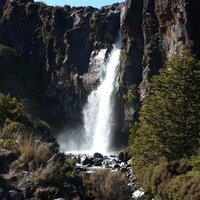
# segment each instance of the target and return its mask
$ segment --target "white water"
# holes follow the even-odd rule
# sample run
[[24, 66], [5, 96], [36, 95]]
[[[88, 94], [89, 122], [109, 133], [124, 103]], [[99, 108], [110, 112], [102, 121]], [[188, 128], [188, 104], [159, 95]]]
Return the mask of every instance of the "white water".
[[[92, 91], [90, 95], [88, 96], [88, 100], [86, 105], [83, 111], [84, 119], [84, 126], [86, 134], [86, 150], [93, 152], [108, 153], [111, 136], [111, 123], [113, 106], [112, 97], [113, 91], [114, 93], [116, 79], [118, 71], [120, 53], [120, 49], [114, 47], [109, 57], [107, 64], [103, 64], [104, 68], [105, 66], [105, 77], [101, 79], [100, 84], [96, 90]], [[104, 73], [102, 73], [102, 77], [103, 75]]]

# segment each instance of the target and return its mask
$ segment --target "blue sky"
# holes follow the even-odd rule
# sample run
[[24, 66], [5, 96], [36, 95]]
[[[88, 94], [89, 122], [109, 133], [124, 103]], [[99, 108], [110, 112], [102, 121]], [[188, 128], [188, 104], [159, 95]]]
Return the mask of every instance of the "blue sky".
[[39, 1], [45, 2], [47, 5], [51, 5], [56, 6], [54, 5], [62, 6], [66, 5], [75, 6], [87, 6], [89, 5], [95, 7], [100, 8], [101, 6], [108, 5], [118, 2], [123, 2], [126, 0], [35, 0], [36, 2]]

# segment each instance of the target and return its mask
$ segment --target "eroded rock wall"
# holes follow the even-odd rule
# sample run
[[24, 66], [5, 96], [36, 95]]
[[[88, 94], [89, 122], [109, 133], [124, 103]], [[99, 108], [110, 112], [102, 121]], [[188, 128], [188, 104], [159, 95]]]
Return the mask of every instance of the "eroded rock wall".
[[180, 0], [176, 1], [172, 0], [164, 0], [166, 1], [158, 0], [127, 0], [123, 8], [123, 15], [121, 21], [122, 48], [121, 63], [121, 71], [119, 80], [121, 83], [120, 93], [121, 93], [120, 99], [123, 103], [124, 117], [125, 121], [124, 126], [128, 129], [138, 117], [138, 113], [142, 101], [149, 89], [149, 83], [150, 79], [153, 75], [158, 74], [159, 69], [164, 66], [165, 60], [175, 53], [185, 48], [189, 48], [199, 57], [200, 53], [199, 48], [200, 50], [200, 22], [199, 18], [200, 8], [200, 2], [197, 0]]
[[88, 73], [90, 57], [91, 53], [95, 50], [103, 48], [111, 48], [118, 34], [120, 25], [119, 21], [120, 9], [120, 4], [116, 4], [98, 9], [91, 7], [72, 7], [68, 6], [60, 7], [54, 7], [48, 6], [43, 3], [36, 3], [31, 0], [3, 0], [0, 4], [0, 43], [4, 44], [11, 47], [24, 57], [27, 65], [33, 65], [39, 67], [38, 74], [43, 80], [48, 79], [49, 81], [45, 89], [43, 90], [41, 95], [44, 101], [44, 109], [49, 116], [65, 120], [70, 119], [74, 120], [80, 119], [80, 115], [82, 107], [85, 102], [88, 91], [85, 87], [82, 80], [82, 76]]

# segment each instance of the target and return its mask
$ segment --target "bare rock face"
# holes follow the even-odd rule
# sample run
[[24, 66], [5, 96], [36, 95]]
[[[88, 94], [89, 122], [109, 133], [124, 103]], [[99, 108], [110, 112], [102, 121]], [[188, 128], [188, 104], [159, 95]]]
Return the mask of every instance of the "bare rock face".
[[[39, 81], [38, 92], [42, 88], [39, 95], [43, 99], [44, 109], [48, 116], [65, 120], [68, 119], [76, 120], [81, 117], [80, 113], [86, 98], [86, 94], [85, 90], [92, 90], [83, 85], [82, 76], [88, 73], [91, 54], [93, 51], [104, 48], [110, 48], [115, 41], [120, 28], [119, 18], [120, 14], [120, 4], [116, 4], [104, 7], [99, 10], [92, 7], [72, 7], [68, 6], [60, 7], [52, 7], [48, 6], [43, 3], [36, 3], [31, 0], [4, 0], [0, 2], [0, 43], [11, 47], [24, 57], [27, 66], [32, 66], [37, 69], [36, 77], [41, 77]], [[40, 88], [41, 84], [45, 86]]]
[[[127, 0], [122, 10], [121, 25], [122, 44], [121, 65], [120, 79], [121, 85], [120, 91], [121, 97], [125, 102], [123, 103], [125, 124], [128, 128], [138, 117], [138, 112], [142, 101], [149, 89], [149, 81], [152, 76], [158, 73], [159, 69], [164, 66], [164, 61], [175, 53], [185, 48], [189, 48], [199, 57], [200, 53], [199, 48], [200, 35], [199, 20], [198, 20], [200, 13], [200, 2], [196, 0], [184, 0], [178, 1], [168, 0], [164, 1], [160, 0]], [[127, 102], [131, 93], [134, 97], [131, 104], [127, 103]]]

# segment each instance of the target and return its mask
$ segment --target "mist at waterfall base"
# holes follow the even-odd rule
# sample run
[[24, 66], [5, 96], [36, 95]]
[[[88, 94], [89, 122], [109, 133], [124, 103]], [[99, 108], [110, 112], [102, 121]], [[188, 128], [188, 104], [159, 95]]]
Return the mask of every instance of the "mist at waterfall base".
[[110, 147], [112, 136], [112, 132], [113, 108], [115, 92], [117, 87], [116, 81], [119, 68], [119, 64], [120, 50], [115, 44], [112, 51], [105, 62], [105, 54], [102, 58], [102, 52], [105, 52], [105, 49], [100, 50], [98, 54], [96, 59], [102, 63], [101, 66], [100, 84], [96, 89], [92, 91], [88, 97], [87, 102], [83, 109], [83, 127], [81, 126], [77, 128], [66, 128], [66, 131], [62, 132], [64, 133], [58, 136], [58, 141], [61, 146], [61, 150], [69, 152], [93, 153], [98, 152], [105, 154], [112, 151]]

